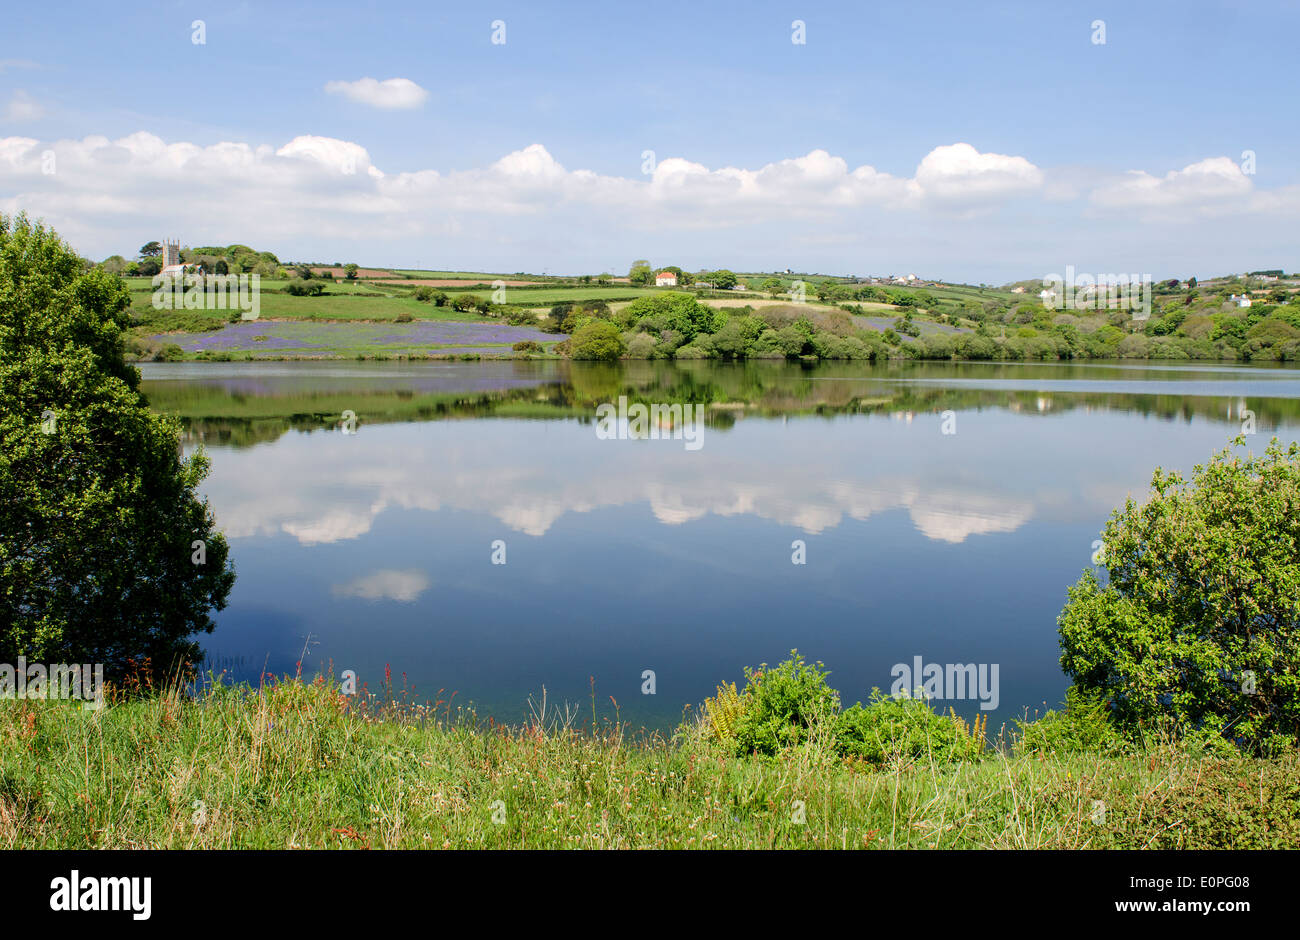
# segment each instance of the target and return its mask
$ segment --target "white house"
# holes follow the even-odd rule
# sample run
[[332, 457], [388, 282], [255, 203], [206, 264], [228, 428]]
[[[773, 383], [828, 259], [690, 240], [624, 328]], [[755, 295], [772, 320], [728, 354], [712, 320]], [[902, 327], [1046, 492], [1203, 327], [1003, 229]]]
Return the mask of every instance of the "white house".
[[663, 287], [675, 287], [678, 283], [677, 275], [670, 271], [664, 271], [657, 274], [655, 280], [656, 286]]
[[1229, 300], [1241, 308], [1249, 308], [1252, 302], [1249, 296], [1244, 293], [1241, 295], [1231, 294]]

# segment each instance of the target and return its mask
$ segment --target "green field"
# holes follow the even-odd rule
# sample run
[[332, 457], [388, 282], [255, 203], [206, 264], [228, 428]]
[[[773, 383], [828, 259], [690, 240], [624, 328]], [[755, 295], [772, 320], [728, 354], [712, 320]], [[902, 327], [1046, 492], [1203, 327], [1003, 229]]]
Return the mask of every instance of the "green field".
[[[561, 302], [572, 302], [598, 299], [608, 301], [631, 300], [665, 290], [661, 288], [640, 288], [627, 286], [593, 287], [544, 287], [540, 288], [510, 287], [505, 288], [505, 303], [533, 307], [549, 306]], [[484, 297], [491, 297], [491, 289], [472, 290], [457, 288], [439, 288], [448, 294], [471, 293]]]
[[[617, 310], [637, 299], [666, 292], [671, 288], [639, 287], [624, 284], [597, 286], [549, 277], [538, 286], [505, 286], [502, 294], [489, 285], [496, 280], [532, 279], [532, 275], [409, 269], [375, 269], [393, 272], [394, 281], [380, 284], [376, 280], [314, 279], [305, 282], [323, 288], [319, 296], [294, 296], [287, 289], [305, 283], [298, 278], [267, 278], [260, 281], [258, 318], [271, 324], [280, 321], [336, 323], [342, 325], [448, 322], [482, 324], [485, 331], [501, 324], [508, 309], [489, 316], [416, 299], [417, 291], [437, 291], [449, 299], [468, 296], [507, 308], [530, 310], [540, 315], [559, 303], [601, 300]], [[129, 339], [132, 354], [141, 359], [163, 358], [164, 346], [179, 345], [182, 357], [195, 357], [204, 349], [221, 358], [371, 357], [471, 353], [511, 355], [510, 344], [488, 338], [412, 347], [382, 339], [372, 343], [368, 334], [340, 332], [337, 337], [311, 336], [306, 348], [295, 334], [254, 337], [258, 342], [234, 346], [195, 335], [222, 331], [240, 315], [230, 310], [156, 310], [153, 306], [154, 288], [149, 277], [126, 278], [134, 324]], [[881, 284], [893, 297], [927, 291], [937, 300], [931, 313], [964, 315], [961, 305], [971, 300], [982, 303], [1025, 300], [1023, 295], [959, 285], [908, 288]], [[696, 291], [701, 301], [730, 311], [749, 305], [756, 309], [790, 302], [784, 294], [752, 291]], [[809, 315], [830, 310], [834, 303], [817, 301], [816, 292], [819, 283], [840, 285], [852, 290], [865, 286], [842, 278], [807, 274]], [[839, 300], [854, 312], [889, 317], [902, 309], [868, 300], [843, 300]], [[738, 275], [754, 289], [771, 276], [751, 273]], [[454, 280], [464, 285], [418, 285], [418, 279]], [[785, 291], [801, 276], [778, 275]], [[912, 308], [916, 320], [928, 319], [927, 312]], [[888, 323], [883, 320], [873, 328], [882, 330]], [[299, 351], [286, 351], [289, 343]]]
[[394, 269], [383, 269], [390, 270], [398, 277], [414, 279], [451, 279], [466, 280], [472, 283], [481, 281], [487, 284], [496, 279], [507, 280], [535, 280], [542, 281], [551, 279], [546, 276], [522, 273], [507, 274], [503, 273], [453, 271], [415, 269]]
[[[281, 292], [291, 281], [267, 280], [261, 282], [259, 315], [263, 319], [302, 319], [391, 321], [405, 312], [415, 319], [475, 322], [490, 319], [473, 312], [459, 312], [448, 306], [441, 307], [414, 299], [414, 288], [367, 284], [363, 282], [314, 282], [328, 284], [324, 295], [313, 297], [300, 297]], [[133, 313], [147, 322], [168, 311], [154, 311], [152, 304], [153, 291], [147, 278], [127, 278]], [[194, 310], [173, 312], [216, 322], [224, 322], [228, 317], [229, 310]]]

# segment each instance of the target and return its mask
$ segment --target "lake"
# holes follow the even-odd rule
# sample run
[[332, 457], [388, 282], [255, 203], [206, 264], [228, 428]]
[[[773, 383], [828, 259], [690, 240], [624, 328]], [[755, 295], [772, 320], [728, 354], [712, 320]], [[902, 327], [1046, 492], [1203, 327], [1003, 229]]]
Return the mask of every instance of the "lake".
[[[976, 664], [997, 675], [996, 693], [935, 702], [970, 718], [985, 707], [990, 727], [1055, 705], [1064, 694], [1055, 620], [1112, 510], [1129, 497], [1144, 498], [1155, 466], [1189, 471], [1253, 423], [1248, 449], [1261, 452], [1270, 437], [1300, 438], [1300, 370], [1226, 364], [790, 363], [638, 362], [616, 365], [521, 360], [493, 362], [303, 362], [144, 364], [144, 389], [155, 407], [182, 419], [186, 452], [205, 445], [213, 467], [203, 489], [230, 544], [238, 578], [214, 633], [201, 639], [213, 666], [255, 683], [260, 672], [292, 673], [305, 648], [304, 672], [351, 669], [375, 692], [390, 665], [396, 686], [414, 685], [416, 698], [474, 706], [479, 718], [518, 722], [545, 687], [548, 707], [575, 706], [581, 721], [619, 717], [640, 726], [668, 729], [725, 681], [743, 682], [742, 666], [781, 662], [793, 648], [825, 664], [846, 705], [892, 687], [903, 664]], [[601, 434], [596, 409], [622, 397], [630, 404], [699, 404], [705, 417], [696, 449], [682, 439]]]

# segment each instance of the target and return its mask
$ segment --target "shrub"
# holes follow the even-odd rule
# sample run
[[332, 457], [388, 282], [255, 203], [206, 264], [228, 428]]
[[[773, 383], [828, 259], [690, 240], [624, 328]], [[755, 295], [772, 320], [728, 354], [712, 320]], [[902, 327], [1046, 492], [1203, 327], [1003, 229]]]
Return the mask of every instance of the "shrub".
[[696, 345], [687, 344], [677, 348], [674, 352], [674, 358], [684, 360], [705, 359], [710, 358], [710, 352]]
[[952, 338], [944, 334], [935, 334], [925, 338], [922, 342], [924, 347], [926, 357], [933, 359], [950, 359], [954, 352], [955, 344]]
[[625, 351], [624, 343], [618, 329], [613, 323], [596, 320], [581, 326], [570, 338], [570, 355], [573, 359], [610, 361], [618, 359]]
[[504, 311], [503, 316], [508, 323], [518, 326], [538, 326], [538, 319], [536, 314], [532, 310], [525, 308], [509, 308]]
[[1106, 697], [1098, 692], [1088, 692], [1073, 686], [1067, 690], [1065, 708], [1060, 711], [1051, 710], [1033, 722], [1017, 721], [1020, 737], [1015, 743], [1016, 753], [1050, 753], [1063, 754], [1086, 753], [1116, 753], [1124, 749], [1126, 743], [1110, 720], [1110, 709]]
[[659, 335], [657, 347], [661, 356], [667, 356], [683, 344], [684, 339], [678, 331], [671, 329], [665, 329]]
[[728, 319], [719, 331], [713, 335], [713, 350], [722, 357], [745, 358], [764, 329], [763, 321], [753, 316], [735, 316]]
[[734, 725], [735, 750], [738, 755], [753, 753], [772, 755], [783, 748], [803, 743], [813, 723], [833, 720], [839, 708], [838, 693], [827, 684], [825, 671], [818, 664], [807, 664], [795, 649], [790, 658], [769, 672], [765, 663], [757, 669], [745, 668], [746, 685], [741, 697], [741, 712]]
[[473, 294], [464, 293], [457, 294], [451, 302], [453, 309], [460, 312], [466, 312], [474, 308], [479, 302], [479, 298]]
[[959, 345], [960, 354], [970, 360], [989, 360], [995, 358], [998, 350], [996, 345], [991, 338], [984, 336], [964, 336]]
[[[546, 319], [539, 327], [544, 331], [554, 333], [573, 333], [586, 321], [597, 319], [610, 319], [610, 312], [607, 304], [600, 300], [578, 302], [561, 302], [552, 306]], [[625, 327], [631, 324], [620, 319], [620, 324]]]
[[792, 324], [775, 330], [778, 346], [789, 356], [797, 356], [803, 353], [809, 342], [808, 336], [798, 327]]
[[432, 287], [425, 285], [417, 288], [414, 294], [416, 300], [422, 302], [433, 302], [436, 293]]
[[398, 314], [395, 318], [395, 322], [402, 323], [413, 322], [413, 314], [404, 311]]
[[303, 283], [295, 282], [288, 285], [285, 289], [288, 294], [295, 296], [318, 296], [324, 293], [325, 285], [318, 283]]
[[1130, 733], [1161, 724], [1183, 734], [1219, 735], [1260, 753], [1300, 738], [1300, 445], [1293, 443], [1285, 452], [1274, 438], [1262, 457], [1232, 457], [1228, 448], [1194, 470], [1190, 485], [1178, 472], [1154, 471], [1151, 499], [1142, 506], [1130, 499], [1105, 524], [1102, 552], [1109, 582], [1103, 586], [1090, 568], [1069, 591], [1069, 599], [1058, 620], [1064, 670], [1082, 690], [1110, 696], [1117, 725]]
[[656, 344], [654, 337], [647, 333], [637, 333], [627, 344], [627, 357], [631, 359], [650, 359], [654, 357]]
[[533, 341], [521, 341], [512, 344], [512, 350], [516, 352], [529, 353], [540, 353], [544, 352], [544, 348], [540, 343]]
[[858, 702], [838, 716], [835, 725], [835, 736], [839, 749], [845, 755], [877, 764], [902, 760], [945, 762], [978, 759], [985, 749], [984, 720], [977, 720], [973, 728], [951, 711], [946, 715], [937, 714], [925, 700], [907, 697], [893, 698], [873, 689], [872, 701], [867, 707]]

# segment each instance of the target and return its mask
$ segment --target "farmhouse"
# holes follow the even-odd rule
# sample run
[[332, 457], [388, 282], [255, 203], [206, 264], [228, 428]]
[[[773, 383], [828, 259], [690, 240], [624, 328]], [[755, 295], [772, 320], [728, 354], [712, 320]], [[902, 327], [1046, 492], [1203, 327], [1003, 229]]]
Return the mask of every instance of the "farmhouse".
[[656, 275], [655, 284], [661, 287], [665, 286], [672, 287], [677, 286], [678, 281], [677, 276], [673, 271], [662, 271]]

